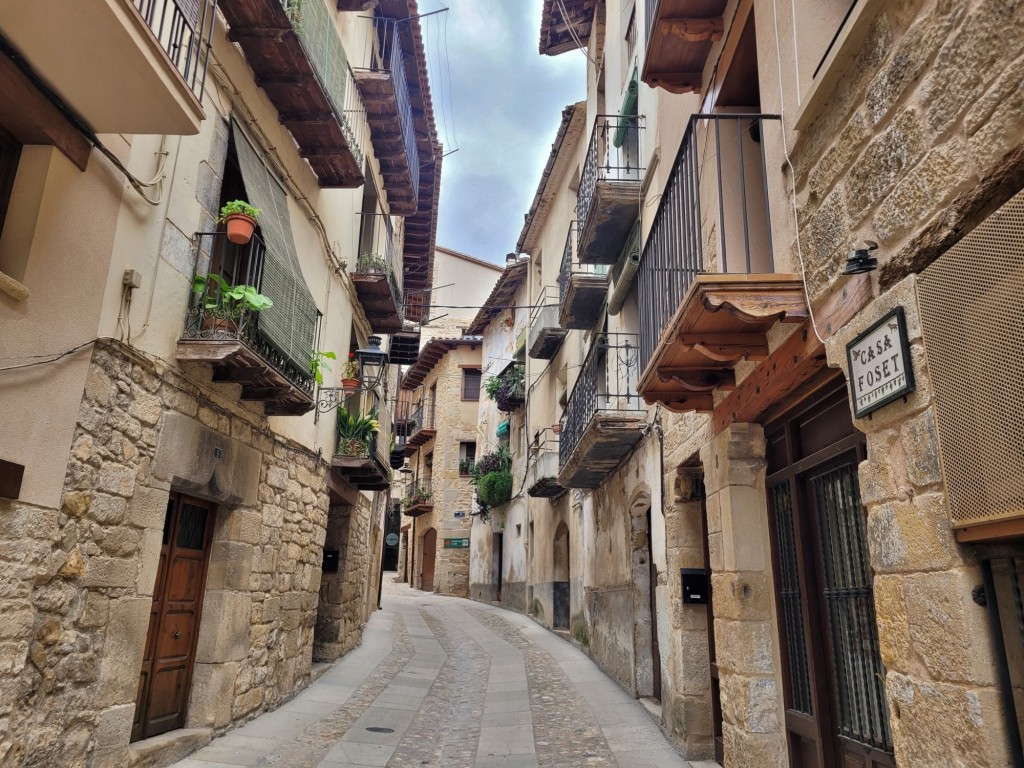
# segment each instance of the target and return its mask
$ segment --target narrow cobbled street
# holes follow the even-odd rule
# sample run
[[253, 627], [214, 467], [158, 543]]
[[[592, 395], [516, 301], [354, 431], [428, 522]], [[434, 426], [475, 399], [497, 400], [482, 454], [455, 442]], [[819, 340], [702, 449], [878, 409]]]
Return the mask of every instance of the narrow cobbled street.
[[471, 601], [420, 592], [392, 582], [392, 574], [385, 574], [383, 608], [370, 619], [361, 647], [338, 661], [321, 678], [283, 707], [234, 730], [177, 764], [175, 768], [226, 768], [233, 765], [260, 768], [342, 768], [347, 766], [522, 768], [532, 767], [617, 766], [621, 768], [701, 767], [715, 765], [683, 761], [647, 712], [573, 645], [521, 615]]

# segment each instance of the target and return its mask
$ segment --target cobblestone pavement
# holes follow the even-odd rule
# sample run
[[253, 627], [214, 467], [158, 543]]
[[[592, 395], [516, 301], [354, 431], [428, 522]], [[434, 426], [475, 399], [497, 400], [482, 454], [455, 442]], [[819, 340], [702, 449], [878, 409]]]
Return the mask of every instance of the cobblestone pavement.
[[320, 679], [281, 708], [232, 731], [177, 764], [174, 768], [339, 768], [432, 766], [438, 768], [578, 768], [586, 767], [655, 768], [710, 768], [715, 763], [686, 763], [644, 709], [575, 647], [521, 615], [479, 603], [420, 592], [392, 582], [389, 573], [385, 578], [383, 609], [372, 616], [360, 647], [332, 666]]

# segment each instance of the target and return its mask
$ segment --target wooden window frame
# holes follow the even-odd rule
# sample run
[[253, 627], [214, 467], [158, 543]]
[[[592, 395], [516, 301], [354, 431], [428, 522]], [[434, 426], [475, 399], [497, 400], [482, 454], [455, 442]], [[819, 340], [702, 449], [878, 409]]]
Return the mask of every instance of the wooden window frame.
[[[482, 369], [476, 368], [464, 367], [462, 369], [461, 400], [468, 402], [479, 402], [482, 389]], [[476, 396], [467, 396], [467, 381], [471, 378], [470, 373], [476, 373]]]

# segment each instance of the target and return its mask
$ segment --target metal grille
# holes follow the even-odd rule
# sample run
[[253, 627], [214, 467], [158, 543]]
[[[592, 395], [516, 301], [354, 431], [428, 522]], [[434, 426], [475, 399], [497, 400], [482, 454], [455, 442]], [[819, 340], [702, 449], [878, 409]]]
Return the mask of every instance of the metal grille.
[[[596, 196], [597, 183], [607, 181], [616, 182], [641, 181], [644, 169], [640, 167], [639, 133], [642, 126], [642, 117], [635, 115], [598, 115], [595, 121], [581, 175], [576, 207], [577, 220], [584, 229], [591, 215]], [[623, 140], [616, 145], [615, 136], [623, 132]]]
[[823, 573], [823, 589], [831, 642], [835, 681], [834, 689], [839, 733], [849, 739], [891, 752], [892, 744], [884, 686], [884, 669], [881, 663], [872, 592], [872, 578], [867, 548], [866, 515], [860, 501], [855, 459], [845, 459], [842, 464], [808, 476], [808, 490], [814, 501], [821, 538]]
[[578, 259], [578, 221], [571, 221], [563, 251], [559, 275], [559, 286], [560, 306], [564, 305], [569, 295], [572, 275], [602, 275], [607, 274], [609, 267], [603, 264], [583, 264]]
[[920, 278], [919, 295], [923, 332], [934, 395], [942, 464], [952, 527], [961, 527], [1024, 516], [1024, 191], [1015, 196], [924, 270]]
[[131, 0], [133, 4], [158, 40], [171, 61], [193, 93], [202, 101], [212, 35], [216, 20], [216, 0]]
[[185, 549], [198, 550], [203, 549], [208, 511], [204, 508], [185, 503], [180, 504], [178, 528], [176, 540], [176, 547]]
[[790, 697], [789, 708], [813, 717], [812, 697], [804, 625], [803, 607], [798, 565], [790, 482], [787, 480], [769, 490], [772, 506], [779, 571], [778, 577], [789, 677]]

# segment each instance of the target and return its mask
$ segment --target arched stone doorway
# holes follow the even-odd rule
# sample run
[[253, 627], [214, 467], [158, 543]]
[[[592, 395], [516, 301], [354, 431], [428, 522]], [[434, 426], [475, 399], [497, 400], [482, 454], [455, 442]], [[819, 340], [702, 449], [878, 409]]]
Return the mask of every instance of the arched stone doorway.
[[433, 527], [424, 532], [421, 558], [420, 589], [428, 592], [434, 590], [437, 532]]
[[637, 501], [631, 508], [631, 519], [632, 563], [635, 671], [636, 696], [661, 700], [661, 661], [658, 640], [656, 599], [657, 571], [653, 556], [651, 537], [651, 518], [652, 510], [649, 500]]
[[553, 629], [568, 629], [570, 621], [570, 568], [569, 559], [570, 555], [568, 526], [563, 520], [557, 527], [554, 538], [553, 547]]

